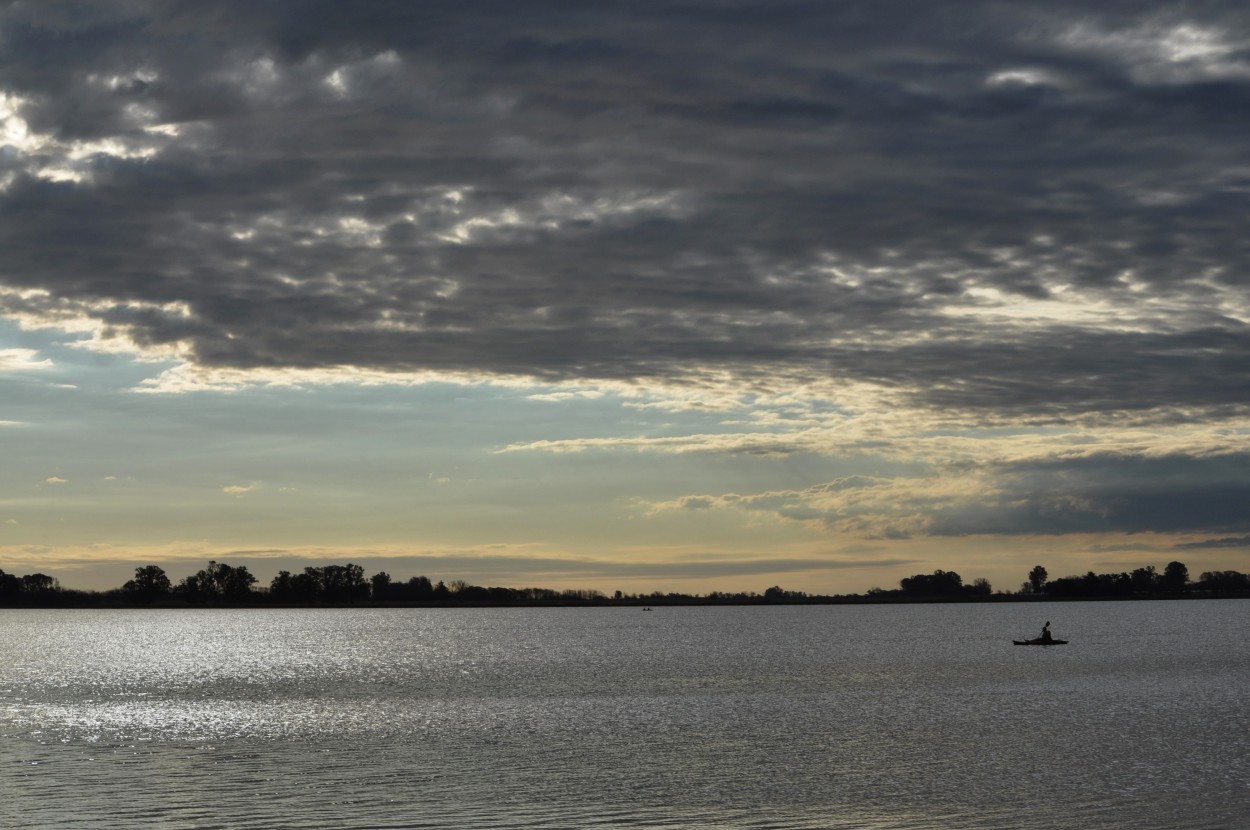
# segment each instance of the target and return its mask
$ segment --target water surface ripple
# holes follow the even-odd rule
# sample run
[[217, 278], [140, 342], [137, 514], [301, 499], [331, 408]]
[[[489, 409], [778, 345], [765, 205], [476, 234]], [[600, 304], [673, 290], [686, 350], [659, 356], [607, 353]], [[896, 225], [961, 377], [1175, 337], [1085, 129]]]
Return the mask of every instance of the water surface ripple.
[[[810, 828], [1140, 828], [1166, 830], [1243, 827], [1250, 802], [1250, 658], [1243, 642], [1250, 602], [1187, 602], [622, 609], [10, 610], [0, 613], [0, 756], [6, 784], [0, 826], [29, 828], [587, 828], [791, 830]], [[1070, 646], [1013, 648], [1010, 639], [1036, 632], [1044, 615]]]

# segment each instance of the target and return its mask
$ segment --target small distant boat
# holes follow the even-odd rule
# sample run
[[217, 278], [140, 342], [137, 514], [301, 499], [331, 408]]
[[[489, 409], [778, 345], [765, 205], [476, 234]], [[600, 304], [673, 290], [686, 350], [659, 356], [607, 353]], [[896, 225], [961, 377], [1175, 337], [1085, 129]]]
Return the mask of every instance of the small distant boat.
[[1068, 640], [1035, 638], [1030, 640], [1020, 641], [1022, 640], [1013, 640], [1013, 645], [1038, 645], [1043, 646], [1068, 644]]

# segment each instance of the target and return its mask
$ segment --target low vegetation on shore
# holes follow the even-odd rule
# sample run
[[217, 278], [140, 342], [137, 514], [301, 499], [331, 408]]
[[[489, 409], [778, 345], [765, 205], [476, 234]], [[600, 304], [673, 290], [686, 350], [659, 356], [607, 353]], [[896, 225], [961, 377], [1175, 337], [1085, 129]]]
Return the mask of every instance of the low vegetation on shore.
[[443, 606], [738, 604], [795, 604], [884, 602], [983, 601], [1033, 601], [1049, 599], [1117, 599], [1250, 597], [1250, 576], [1236, 571], [1205, 572], [1192, 581], [1184, 563], [1170, 561], [1161, 572], [1151, 565], [1128, 572], [1064, 577], [1050, 580], [1044, 566], [1036, 565], [1016, 592], [994, 592], [989, 582], [981, 578], [966, 584], [957, 572], [940, 570], [904, 578], [896, 589], [873, 588], [864, 594], [820, 595], [773, 586], [761, 592], [712, 592], [707, 594], [603, 592], [583, 589], [484, 587], [458, 580], [436, 583], [424, 575], [399, 581], [382, 571], [366, 577], [363, 567], [353, 564], [306, 567], [299, 574], [281, 570], [266, 587], [246, 567], [210, 561], [207, 566], [175, 583], [159, 565], [136, 567], [134, 578], [112, 591], [86, 591], [62, 588], [56, 578], [40, 573], [19, 576], [0, 571], [0, 606], [85, 607], [177, 606], [338, 606], [342, 605]]

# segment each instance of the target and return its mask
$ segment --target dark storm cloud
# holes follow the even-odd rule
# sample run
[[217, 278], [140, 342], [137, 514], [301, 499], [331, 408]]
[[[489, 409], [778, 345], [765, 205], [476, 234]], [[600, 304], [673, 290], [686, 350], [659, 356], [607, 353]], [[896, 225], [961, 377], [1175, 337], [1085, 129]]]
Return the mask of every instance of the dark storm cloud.
[[1227, 537], [1215, 539], [1211, 539], [1190, 543], [1183, 543], [1175, 545], [1175, 549], [1192, 550], [1231, 549], [1250, 548], [1250, 536], [1243, 536], [1239, 537]]
[[857, 363], [865, 377], [881, 377], [905, 385], [920, 402], [951, 408], [970, 407], [1036, 419], [1059, 418], [1086, 411], [1118, 415], [1137, 413], [1171, 403], [1181, 408], [1170, 416], [1174, 420], [1239, 413], [1250, 388], [1250, 333], [1199, 323], [1192, 329], [1166, 333], [1130, 332], [1092, 332], [1069, 326], [1055, 326], [1043, 332], [1006, 334], [996, 342], [991, 332], [969, 332], [966, 339], [860, 352]]
[[[49, 292], [9, 296], [28, 313], [76, 306], [150, 345], [185, 342], [203, 366], [429, 368], [576, 378], [673, 378], [705, 368], [862, 380], [898, 389], [919, 404], [1038, 418], [1131, 411], [1183, 417], [1243, 411], [1250, 382], [1250, 334], [1244, 321], [1250, 242], [1241, 222], [1250, 204], [1250, 58], [1237, 49], [1250, 27], [1238, 4], [1051, 3], [1036, 11], [1010, 4], [604, 2], [573, 9], [557, 3], [194, 2], [2, 4], [0, 10], [0, 84], [35, 140], [0, 155], [0, 285]], [[986, 323], [968, 310], [986, 303], [1061, 300], [1066, 289], [1130, 320]], [[83, 180], [57, 182], [46, 170], [71, 165]], [[126, 153], [88, 143], [120, 140]]]
[[[1182, 455], [1147, 457], [1102, 453], [1078, 459], [1057, 459], [1007, 465], [997, 472], [998, 495], [975, 505], [936, 512], [928, 531], [934, 535], [995, 534], [1057, 534], [1105, 532], [1244, 532], [1250, 529], [1246, 505], [1250, 503], [1250, 456], [1240, 453], [1197, 457]], [[1224, 539], [1211, 543], [1199, 543], [1193, 547], [1223, 547], [1238, 540]]]

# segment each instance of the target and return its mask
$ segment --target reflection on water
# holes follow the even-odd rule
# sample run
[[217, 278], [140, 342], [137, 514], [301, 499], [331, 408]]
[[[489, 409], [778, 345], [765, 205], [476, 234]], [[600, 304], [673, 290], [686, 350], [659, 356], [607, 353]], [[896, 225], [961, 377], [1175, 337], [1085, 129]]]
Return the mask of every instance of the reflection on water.
[[[1208, 828], [1239, 826], [1249, 805], [1250, 661], [1241, 642], [1250, 604], [1238, 601], [1157, 603], [751, 608], [573, 609], [6, 611], [0, 617], [0, 756], [9, 790], [0, 810], [0, 825], [31, 828], [592, 827], [679, 828]], [[1010, 640], [1037, 629], [1041, 609], [1071, 646], [1012, 648]]]

